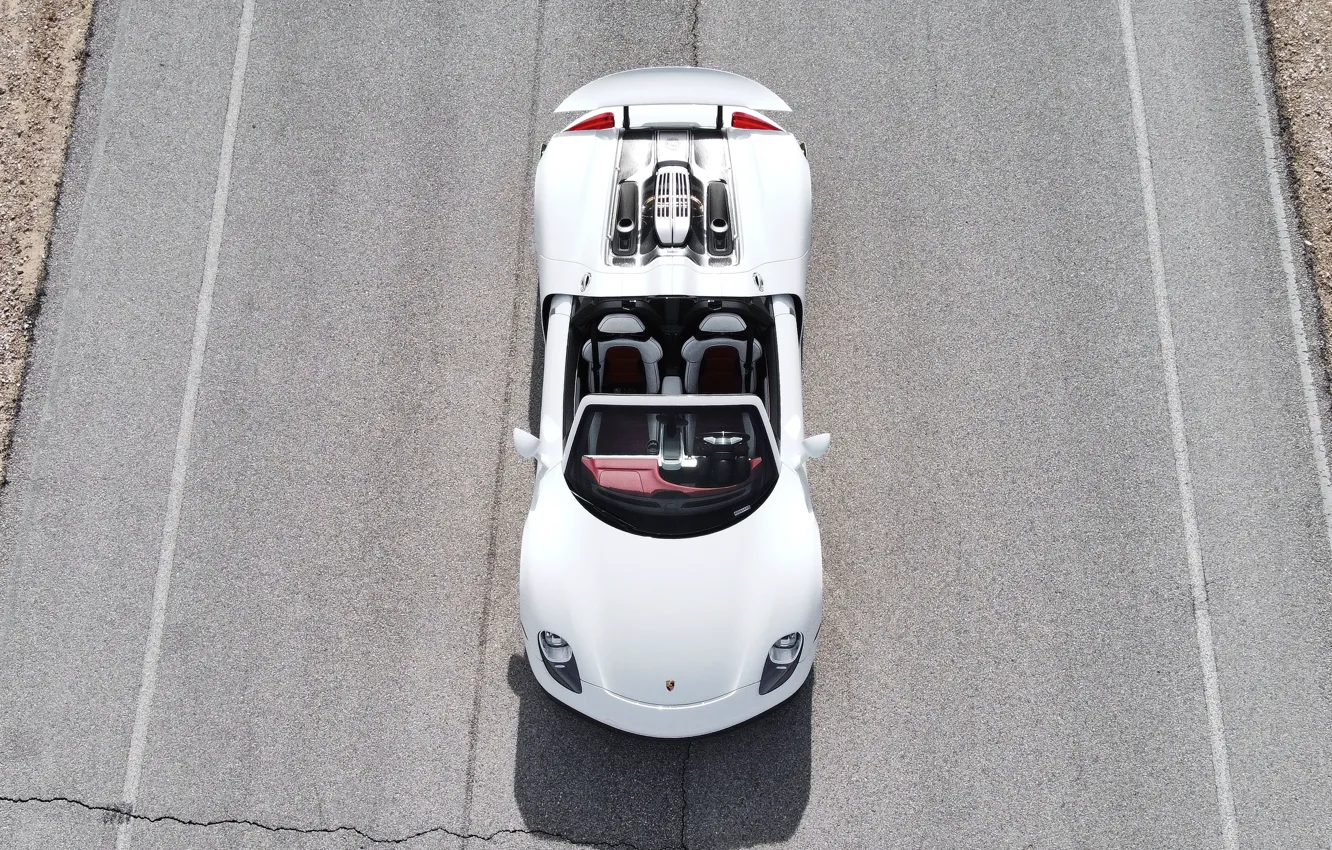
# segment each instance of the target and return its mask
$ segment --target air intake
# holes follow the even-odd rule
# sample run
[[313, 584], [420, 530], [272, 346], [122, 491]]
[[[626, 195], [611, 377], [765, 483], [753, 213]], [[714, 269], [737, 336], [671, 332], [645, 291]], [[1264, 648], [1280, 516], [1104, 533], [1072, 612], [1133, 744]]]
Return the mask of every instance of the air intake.
[[690, 178], [688, 169], [683, 166], [663, 166], [657, 171], [654, 210], [655, 227], [658, 240], [662, 247], [676, 247], [684, 245], [688, 237], [691, 217]]

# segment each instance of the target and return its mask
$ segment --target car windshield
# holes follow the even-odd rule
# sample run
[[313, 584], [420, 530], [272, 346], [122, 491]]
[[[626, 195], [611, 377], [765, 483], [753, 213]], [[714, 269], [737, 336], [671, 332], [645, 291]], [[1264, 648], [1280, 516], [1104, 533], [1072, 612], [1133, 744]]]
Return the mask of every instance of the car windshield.
[[580, 417], [565, 472], [570, 489], [581, 502], [604, 521], [633, 533], [661, 537], [689, 537], [717, 531], [742, 520], [761, 504], [774, 487], [779, 472], [757, 407], [743, 404], [722, 406], [589, 405]]

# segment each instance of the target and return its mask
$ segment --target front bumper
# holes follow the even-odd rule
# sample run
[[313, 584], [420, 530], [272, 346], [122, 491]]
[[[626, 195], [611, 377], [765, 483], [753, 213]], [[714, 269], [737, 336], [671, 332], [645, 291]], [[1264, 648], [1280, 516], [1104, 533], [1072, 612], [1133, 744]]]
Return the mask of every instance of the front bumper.
[[775, 707], [796, 693], [809, 675], [817, 650], [817, 633], [815, 640], [806, 644], [796, 669], [790, 679], [768, 694], [759, 695], [757, 682], [704, 702], [685, 705], [664, 706], [640, 702], [615, 694], [584, 680], [582, 694], [573, 693], [552, 677], [543, 664], [535, 640], [529, 637], [526, 648], [529, 664], [537, 680], [548, 693], [573, 709], [609, 726], [631, 733], [658, 738], [683, 738], [704, 735], [731, 727]]

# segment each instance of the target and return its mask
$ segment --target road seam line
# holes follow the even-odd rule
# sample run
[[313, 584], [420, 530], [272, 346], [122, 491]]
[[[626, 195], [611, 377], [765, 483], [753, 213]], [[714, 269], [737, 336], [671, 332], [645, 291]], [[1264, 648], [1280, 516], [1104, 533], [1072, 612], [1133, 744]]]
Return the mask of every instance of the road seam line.
[[[469, 723], [469, 743], [466, 767], [462, 820], [465, 833], [471, 834], [474, 802], [474, 786], [478, 760], [477, 746], [480, 730], [480, 717], [484, 696], [484, 670], [489, 651], [489, 632], [492, 616], [491, 601], [498, 562], [499, 538], [507, 452], [509, 448], [508, 423], [512, 421], [513, 389], [514, 379], [512, 369], [518, 346], [519, 318], [522, 311], [523, 280], [526, 261], [522, 248], [532, 224], [533, 213], [530, 202], [520, 209], [515, 253], [514, 290], [509, 316], [508, 344], [505, 350], [504, 367], [505, 381], [501, 404], [500, 434], [496, 458], [496, 474], [488, 520], [487, 549], [483, 581], [473, 702]], [[528, 164], [524, 174], [524, 192], [534, 185], [535, 172], [540, 155], [537, 145], [541, 75], [546, 8], [545, 0], [537, 0], [527, 147]], [[464, 838], [462, 847], [467, 848], [470, 839]]]
[[[158, 674], [166, 613], [196, 409], [201, 383], [202, 371], [228, 198], [235, 142], [254, 15], [254, 0], [243, 0], [239, 32], [235, 54], [206, 251], [194, 325], [194, 333], [183, 399], [165, 519], [162, 532], [149, 632], [143, 660], [141, 680], [122, 794], [122, 803], [131, 814], [138, 794]], [[117, 829], [116, 850], [127, 850], [130, 840], [133, 818], [125, 818]]]
[[1307, 422], [1315, 460], [1315, 465], [1321, 496], [1325, 533], [1332, 550], [1332, 476], [1330, 472], [1321, 414], [1315, 388], [1308, 337], [1305, 329], [1303, 305], [1299, 290], [1289, 225], [1280, 175], [1271, 108], [1260, 59], [1251, 0], [1240, 0], [1239, 4], [1251, 74], [1252, 89], [1257, 113], [1256, 121], [1263, 143], [1270, 198], [1285, 281], [1286, 293], [1305, 404]]
[[1130, 0], [1118, 0], [1122, 40], [1132, 107], [1136, 148], [1152, 274], [1158, 330], [1164, 370], [1187, 559], [1192, 587], [1193, 609], [1211, 743], [1218, 809], [1222, 820], [1222, 839], [1224, 850], [1239, 850], [1238, 832], [1223, 721], [1219, 679], [1196, 514], [1196, 507], [1181, 398], [1180, 384], [1164, 263], [1137, 50]]

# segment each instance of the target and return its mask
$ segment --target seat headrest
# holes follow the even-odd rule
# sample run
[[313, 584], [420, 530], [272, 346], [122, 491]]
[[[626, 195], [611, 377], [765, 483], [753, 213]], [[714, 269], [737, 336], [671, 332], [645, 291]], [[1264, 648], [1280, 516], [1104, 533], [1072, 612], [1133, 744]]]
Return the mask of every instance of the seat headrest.
[[642, 333], [646, 330], [644, 325], [640, 319], [632, 314], [623, 313], [621, 314], [611, 314], [602, 318], [598, 325], [599, 333], [613, 335], [630, 335]]
[[743, 333], [746, 329], [747, 325], [741, 317], [732, 313], [717, 312], [707, 316], [699, 323], [699, 331], [707, 333]]
[[[654, 339], [641, 340], [623, 337], [599, 341], [600, 355], [604, 363], [608, 350], [617, 347], [626, 347], [636, 349], [644, 363], [654, 364], [661, 360], [664, 353], [660, 344]], [[591, 363], [593, 356], [592, 340], [587, 340], [581, 350], [582, 357]]]

